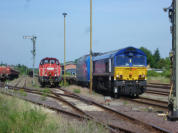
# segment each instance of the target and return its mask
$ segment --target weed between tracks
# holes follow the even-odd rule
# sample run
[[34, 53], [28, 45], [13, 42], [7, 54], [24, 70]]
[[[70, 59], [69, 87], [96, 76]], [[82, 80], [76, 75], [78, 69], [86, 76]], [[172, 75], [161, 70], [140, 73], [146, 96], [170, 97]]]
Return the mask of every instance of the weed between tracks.
[[41, 100], [44, 100], [42, 101], [46, 100], [47, 95], [50, 94], [50, 89], [46, 88], [42, 90], [39, 91], [42, 92]]
[[73, 89], [73, 92], [76, 93], [80, 93], [80, 89]]
[[0, 132], [5, 133], [60, 133], [108, 133], [108, 132], [103, 126], [99, 125], [92, 121], [86, 121], [82, 122], [75, 120], [70, 119], [68, 120], [58, 115], [54, 112], [40, 107], [35, 105], [16, 98], [11, 97], [2, 95], [0, 93]]
[[66, 86], [65, 87], [69, 86], [69, 84], [66, 80], [66, 84], [64, 85], [64, 81], [62, 80], [59, 84], [59, 86]]
[[27, 93], [23, 90], [18, 90], [19, 94], [22, 96], [27, 96]]
[[128, 101], [124, 101], [123, 104], [126, 105], [128, 104]]

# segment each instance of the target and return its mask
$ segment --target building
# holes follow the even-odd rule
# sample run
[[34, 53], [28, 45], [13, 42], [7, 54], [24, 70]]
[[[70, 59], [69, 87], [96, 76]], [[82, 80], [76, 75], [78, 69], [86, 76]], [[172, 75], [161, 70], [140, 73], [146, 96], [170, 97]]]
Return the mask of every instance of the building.
[[[68, 62], [66, 64], [66, 74], [71, 75], [76, 75], [76, 64], [72, 61]], [[63, 64], [61, 65], [62, 69], [62, 74], [64, 74], [64, 65]]]

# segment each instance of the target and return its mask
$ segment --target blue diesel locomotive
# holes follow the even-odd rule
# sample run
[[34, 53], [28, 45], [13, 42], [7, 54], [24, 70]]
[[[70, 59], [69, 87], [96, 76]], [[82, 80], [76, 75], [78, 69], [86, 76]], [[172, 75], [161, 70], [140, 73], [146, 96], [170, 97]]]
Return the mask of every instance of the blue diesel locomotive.
[[[128, 47], [123, 49], [122, 49], [104, 53], [96, 54], [98, 55], [93, 55], [93, 88], [96, 89], [101, 90], [105, 90], [112, 94], [116, 97], [120, 95], [124, 95], [137, 96], [145, 92], [146, 87], [147, 63], [147, 58], [143, 51], [139, 49], [132, 47]], [[86, 84], [89, 84], [90, 80], [90, 59], [89, 54], [78, 59], [76, 69], [76, 75], [77, 81], [82, 82]]]

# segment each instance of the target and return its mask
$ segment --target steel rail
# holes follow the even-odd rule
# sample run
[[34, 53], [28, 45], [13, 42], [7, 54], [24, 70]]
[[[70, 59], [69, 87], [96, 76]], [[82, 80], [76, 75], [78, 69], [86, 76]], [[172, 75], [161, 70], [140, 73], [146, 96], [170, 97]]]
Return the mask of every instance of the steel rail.
[[169, 90], [163, 90], [152, 88], [147, 88], [146, 92], [148, 90], [149, 91], [153, 91], [163, 93], [169, 93]]
[[147, 83], [150, 84], [157, 85], [170, 86], [170, 84], [166, 83]]
[[155, 94], [160, 95], [168, 96], [169, 94], [170, 93], [157, 91], [151, 90], [146, 90], [145, 93]]
[[17, 83], [15, 84], [15, 88], [16, 87], [20, 84], [21, 80], [19, 79]]
[[142, 99], [155, 102], [162, 103], [168, 105], [168, 101], [164, 101], [155, 99], [152, 99], [144, 97], [139, 97], [139, 99]]
[[[158, 131], [156, 132], [165, 133], [169, 133], [169, 131], [165, 129], [159, 127], [152, 124], [141, 121], [125, 114], [121, 112], [114, 110], [116, 109], [109, 108], [92, 100], [89, 100], [92, 104], [97, 105], [97, 106], [102, 108], [103, 109], [108, 111], [112, 113], [115, 113], [119, 118], [121, 117], [122, 119], [130, 121], [132, 123], [136, 124], [136, 123], [141, 125], [147, 128], [148, 129], [153, 131], [154, 130]], [[77, 96], [77, 97], [81, 97], [81, 99], [83, 99], [88, 100], [84, 98], [83, 98], [80, 96], [71, 92], [70, 92], [71, 94]], [[62, 90], [64, 91], [69, 92], [69, 91], [63, 88], [57, 88]]]
[[[162, 103], [158, 103], [158, 101], [151, 99], [141, 98], [136, 99], [128, 98], [124, 98], [122, 97], [123, 100], [128, 100], [132, 102], [135, 102], [140, 104], [149, 105], [156, 107], [161, 108], [165, 110], [165, 109], [168, 110], [168, 103], [167, 102], [159, 101], [160, 102]], [[152, 102], [156, 102], [157, 103], [152, 103]]]

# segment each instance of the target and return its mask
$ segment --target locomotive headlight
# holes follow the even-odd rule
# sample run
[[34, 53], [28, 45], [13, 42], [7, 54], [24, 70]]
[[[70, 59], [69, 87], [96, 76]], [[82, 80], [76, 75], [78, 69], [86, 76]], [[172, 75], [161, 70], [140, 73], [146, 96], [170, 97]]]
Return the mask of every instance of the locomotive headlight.
[[120, 75], [116, 75], [117, 79], [119, 76]]
[[145, 76], [146, 75], [142, 75], [144, 79]]
[[56, 77], [56, 74], [55, 75]]
[[123, 78], [123, 75], [120, 75], [120, 78]]

